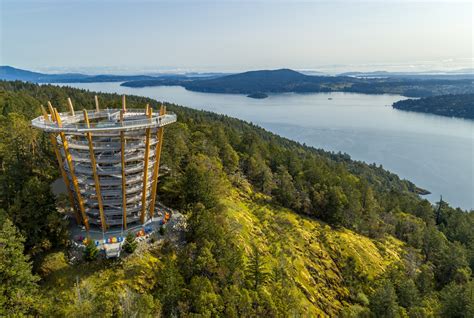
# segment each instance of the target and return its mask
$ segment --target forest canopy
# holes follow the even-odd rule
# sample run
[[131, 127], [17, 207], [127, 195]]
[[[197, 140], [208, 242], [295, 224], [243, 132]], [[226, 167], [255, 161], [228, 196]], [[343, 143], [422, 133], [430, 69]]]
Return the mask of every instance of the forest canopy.
[[[474, 284], [471, 276], [474, 266], [474, 213], [453, 208], [443, 201], [435, 205], [417, 196], [415, 185], [377, 166], [351, 160], [348, 155], [325, 152], [282, 138], [252, 124], [225, 116], [166, 103], [168, 110], [177, 113], [178, 122], [166, 129], [162, 159], [170, 172], [160, 180], [158, 195], [161, 202], [186, 214], [187, 226], [182, 244], [166, 242], [152, 249], [136, 251], [121, 260], [111, 261], [98, 259], [75, 265], [68, 263], [69, 242], [62, 201], [51, 193], [51, 183], [60, 176], [46, 135], [32, 128], [29, 121], [40, 114], [39, 105], [49, 101], [61, 111], [67, 111], [66, 101], [69, 96], [77, 107], [94, 108], [94, 93], [73, 88], [0, 81], [0, 282], [0, 316], [31, 315], [54, 317], [100, 316], [127, 317], [132, 314], [140, 316], [229, 317], [341, 316], [348, 317], [474, 317]], [[102, 107], [120, 108], [120, 95], [97, 93]], [[148, 103], [157, 110], [159, 102], [147, 98], [128, 96], [127, 107], [142, 108]]]

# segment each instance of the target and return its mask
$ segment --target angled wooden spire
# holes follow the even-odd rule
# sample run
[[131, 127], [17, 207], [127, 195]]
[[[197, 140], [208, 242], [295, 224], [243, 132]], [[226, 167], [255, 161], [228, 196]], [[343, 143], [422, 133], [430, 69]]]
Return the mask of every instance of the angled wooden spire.
[[[87, 131], [86, 136], [88, 140], [90, 157], [95, 186], [96, 196], [98, 202], [101, 221], [102, 230], [106, 232], [107, 226], [103, 207], [102, 194], [101, 195], [100, 181], [97, 172], [97, 163], [96, 163], [94, 150], [92, 138], [92, 133]], [[86, 124], [87, 128], [90, 128], [90, 124], [87, 112], [84, 108], [83, 112], [84, 120]]]
[[[64, 132], [60, 132], [59, 134], [62, 141], [64, 151], [69, 170], [77, 200], [82, 217], [84, 226], [88, 232], [89, 230], [89, 225], [88, 218], [86, 214], [82, 197], [75, 172], [74, 165], [72, 161], [72, 157], [69, 151], [68, 143], [67, 138]], [[62, 127], [61, 119], [59, 113], [56, 108], [51, 108], [53, 109], [54, 119], [57, 123], [58, 127]], [[50, 101], [47, 105], [52, 107]]]
[[[50, 138], [60, 170], [61, 174], [67, 190], [68, 198], [75, 215], [76, 221], [79, 224], [83, 223], [79, 212], [74, 201], [74, 197], [72, 191], [70, 187], [70, 183], [65, 170], [62, 156], [58, 147], [56, 138], [56, 134], [50, 134]], [[50, 122], [53, 121], [53, 117], [51, 114], [51, 119], [45, 108], [41, 104], [41, 108], [43, 115], [43, 117], [46, 122]]]
[[73, 101], [69, 98], [67, 98], [67, 99], [69, 110], [72, 116], [75, 116], [75, 113], [74, 108], [72, 102]]
[[[153, 172], [153, 179], [151, 194], [152, 195], [150, 205], [150, 216], [153, 217], [154, 215], [155, 203], [156, 205], [157, 187], [159, 174], [159, 170], [161, 154], [162, 147], [163, 143], [164, 127], [162, 126], [158, 128], [156, 136], [157, 142], [155, 150], [155, 162]], [[160, 116], [164, 116], [166, 113], [166, 107], [162, 104], [160, 108]]]
[[125, 114], [126, 111], [126, 96], [124, 95], [122, 95], [122, 109]]
[[98, 97], [96, 94], [94, 97], [95, 100], [96, 112], [100, 112], [99, 103]]

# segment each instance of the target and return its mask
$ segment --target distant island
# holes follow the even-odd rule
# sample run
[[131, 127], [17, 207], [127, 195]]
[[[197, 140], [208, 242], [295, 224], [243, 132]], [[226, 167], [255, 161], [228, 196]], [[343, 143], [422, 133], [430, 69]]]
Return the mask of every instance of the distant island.
[[127, 87], [137, 87], [171, 85], [180, 85], [188, 90], [209, 93], [243, 94], [250, 95], [265, 93], [283, 93], [287, 92], [304, 93], [333, 92], [347, 92], [371, 94], [397, 94], [409, 97], [424, 97], [447, 94], [456, 94], [473, 93], [472, 78], [461, 78], [454, 76], [450, 79], [426, 76], [420, 79], [418, 75], [414, 77], [406, 76], [368, 78], [353, 76], [315, 76], [307, 75], [288, 69], [280, 69], [278, 70], [267, 70], [253, 71], [211, 78], [203, 78], [179, 80], [172, 80], [164, 79], [131, 81], [120, 84]]
[[254, 93], [247, 95], [247, 97], [257, 99], [264, 99], [268, 97], [268, 95], [264, 93]]
[[463, 118], [474, 120], [474, 94], [448, 94], [450, 95], [445, 95], [415, 99], [410, 99], [399, 101], [393, 104], [393, 108], [408, 111], [430, 113], [443, 116]]
[[211, 73], [164, 74], [150, 75], [88, 75], [76, 73], [56, 74], [46, 74], [19, 69], [9, 66], [0, 66], [0, 80], [18, 80], [37, 83], [82, 83], [105, 82], [122, 82], [122, 86], [135, 88], [159, 86], [170, 86], [179, 85], [190, 91], [213, 93], [244, 94], [251, 98], [263, 98], [269, 93], [282, 93], [289, 92], [300, 93], [345, 92], [372, 94], [396, 94], [411, 97], [426, 97], [451, 94], [473, 94], [474, 90], [472, 83], [474, 79], [474, 74], [469, 71], [453, 73], [434, 74], [377, 72], [363, 73], [343, 73], [335, 76], [323, 75], [308, 75], [289, 69], [265, 70], [252, 71], [235, 74]]

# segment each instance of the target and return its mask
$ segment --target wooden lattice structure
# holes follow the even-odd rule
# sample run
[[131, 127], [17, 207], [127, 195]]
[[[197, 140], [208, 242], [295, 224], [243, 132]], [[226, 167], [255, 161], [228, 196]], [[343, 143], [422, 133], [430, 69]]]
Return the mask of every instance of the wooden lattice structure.
[[75, 112], [72, 101], [68, 99], [69, 113], [60, 113], [48, 101], [48, 109], [42, 107], [43, 115], [32, 120], [32, 125], [49, 133], [62, 176], [68, 192], [69, 199], [74, 210], [77, 222], [84, 225], [88, 232], [91, 225], [99, 226], [104, 232], [111, 227], [121, 227], [125, 230], [130, 224], [139, 223], [143, 224], [153, 217], [155, 208], [164, 126], [176, 122], [176, 114], [168, 113], [163, 105], [157, 113], [153, 113], [152, 108], [147, 105], [146, 109], [127, 109], [124, 95], [121, 109], [100, 109], [97, 97], [95, 99], [96, 109]]

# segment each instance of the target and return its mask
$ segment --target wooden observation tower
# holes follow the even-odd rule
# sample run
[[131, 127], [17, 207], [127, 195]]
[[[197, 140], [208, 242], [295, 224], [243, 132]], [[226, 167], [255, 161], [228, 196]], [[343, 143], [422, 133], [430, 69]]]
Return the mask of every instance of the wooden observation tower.
[[100, 109], [97, 95], [95, 99], [96, 109], [76, 112], [70, 99], [68, 99], [69, 113], [60, 113], [48, 101], [48, 110], [42, 106], [43, 115], [32, 120], [32, 125], [49, 133], [59, 166], [77, 222], [84, 225], [88, 232], [92, 224], [106, 232], [110, 227], [121, 227], [125, 229], [132, 224], [143, 224], [154, 217], [164, 126], [176, 122], [176, 114], [168, 113], [163, 105], [157, 114], [147, 105], [146, 109], [127, 109], [125, 96], [122, 97], [122, 109]]

